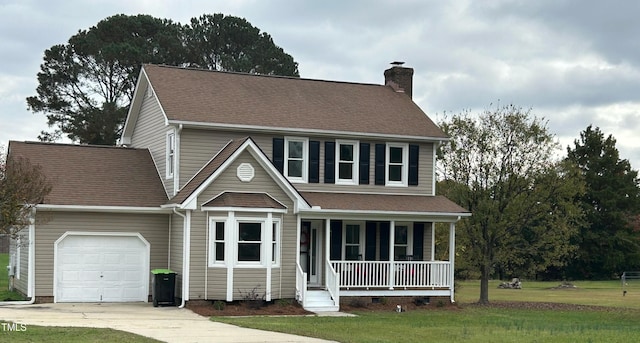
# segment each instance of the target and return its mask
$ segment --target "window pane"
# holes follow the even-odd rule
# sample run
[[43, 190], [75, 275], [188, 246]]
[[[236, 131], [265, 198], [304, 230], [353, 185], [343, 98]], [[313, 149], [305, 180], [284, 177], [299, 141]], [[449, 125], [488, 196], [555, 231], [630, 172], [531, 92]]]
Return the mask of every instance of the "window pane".
[[400, 147], [390, 147], [389, 152], [390, 150], [390, 154], [389, 159], [390, 163], [403, 163], [403, 149]]
[[340, 163], [339, 166], [339, 179], [344, 179], [351, 180], [353, 177], [353, 172], [352, 163]]
[[289, 160], [288, 163], [288, 176], [291, 177], [302, 177], [302, 166], [303, 162], [299, 160]]
[[238, 243], [238, 261], [260, 261], [260, 250], [261, 244], [257, 243]]
[[289, 141], [288, 144], [288, 149], [289, 147], [288, 153], [288, 157], [291, 158], [302, 158], [303, 154], [303, 142], [299, 141]]
[[398, 244], [404, 244], [406, 245], [408, 241], [407, 236], [408, 238], [408, 230], [407, 226], [396, 226], [395, 229], [395, 243]]
[[359, 244], [359, 225], [347, 225], [346, 228], [346, 243], [349, 244]]
[[261, 241], [261, 223], [239, 223], [239, 241]]
[[272, 262], [275, 263], [276, 261], [276, 245], [275, 241], [272, 245]]
[[347, 246], [345, 249], [345, 255], [346, 260], [359, 260], [359, 247], [357, 246]]
[[340, 144], [339, 159], [342, 161], [353, 161], [353, 145], [350, 145]]
[[224, 240], [224, 222], [216, 222], [215, 240]]
[[218, 261], [224, 261], [224, 243], [217, 242], [219, 243], [215, 243], [215, 260]]
[[405, 246], [394, 246], [394, 260], [407, 260], [406, 253], [407, 255], [407, 247]]
[[390, 165], [389, 168], [389, 180], [392, 181], [402, 181], [402, 166], [400, 165]]

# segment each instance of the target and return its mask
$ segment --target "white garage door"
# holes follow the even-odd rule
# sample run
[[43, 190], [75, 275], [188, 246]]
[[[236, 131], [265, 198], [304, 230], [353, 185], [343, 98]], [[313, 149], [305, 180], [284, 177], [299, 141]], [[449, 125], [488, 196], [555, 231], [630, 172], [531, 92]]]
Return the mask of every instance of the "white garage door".
[[149, 261], [147, 244], [138, 235], [128, 236], [98, 235], [68, 235], [57, 242], [56, 265], [56, 297], [55, 302], [122, 302], [147, 301], [148, 293], [148, 285]]

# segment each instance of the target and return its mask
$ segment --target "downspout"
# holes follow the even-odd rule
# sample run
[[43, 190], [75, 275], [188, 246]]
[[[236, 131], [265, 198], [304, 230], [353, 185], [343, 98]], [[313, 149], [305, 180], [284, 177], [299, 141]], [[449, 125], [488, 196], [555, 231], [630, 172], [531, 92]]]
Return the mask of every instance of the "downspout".
[[187, 247], [188, 239], [187, 235], [188, 231], [187, 225], [189, 224], [186, 216], [180, 213], [174, 207], [172, 212], [183, 218], [183, 249], [182, 278], [182, 299], [179, 308], [184, 308], [186, 304], [186, 297], [188, 293], [187, 289], [188, 285], [187, 278], [188, 280], [188, 257], [186, 245]]

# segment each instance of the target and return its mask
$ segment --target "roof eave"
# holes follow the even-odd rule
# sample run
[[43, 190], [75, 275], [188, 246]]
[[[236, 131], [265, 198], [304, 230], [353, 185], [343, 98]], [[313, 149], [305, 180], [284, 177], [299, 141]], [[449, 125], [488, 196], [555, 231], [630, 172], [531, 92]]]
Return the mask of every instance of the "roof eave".
[[170, 213], [172, 209], [161, 206], [154, 207], [138, 206], [107, 206], [85, 205], [66, 205], [44, 204], [39, 204], [35, 206], [38, 211], [77, 212], [94, 212], [139, 213], [153, 213], [157, 214], [162, 213]]
[[465, 217], [469, 217], [473, 214], [469, 212], [428, 212], [406, 211], [389, 211], [367, 210], [333, 209], [312, 208], [305, 210], [301, 210], [299, 214], [314, 219], [323, 219], [330, 217], [333, 219], [370, 219], [383, 219], [387, 220], [391, 219], [408, 220], [412, 219], [421, 220], [443, 222], [456, 222]]
[[338, 138], [365, 138], [372, 139], [370, 138], [389, 140], [414, 141], [435, 142], [441, 142], [450, 140], [450, 138], [445, 136], [425, 136], [399, 135], [363, 132], [341, 131], [313, 129], [277, 127], [272, 127], [218, 123], [197, 122], [168, 119], [167, 125], [182, 125], [186, 128], [208, 129], [212, 129], [232, 131], [242, 131], [246, 132], [248, 130], [259, 133], [299, 135], [304, 134], [313, 134], [323, 136], [328, 136]]

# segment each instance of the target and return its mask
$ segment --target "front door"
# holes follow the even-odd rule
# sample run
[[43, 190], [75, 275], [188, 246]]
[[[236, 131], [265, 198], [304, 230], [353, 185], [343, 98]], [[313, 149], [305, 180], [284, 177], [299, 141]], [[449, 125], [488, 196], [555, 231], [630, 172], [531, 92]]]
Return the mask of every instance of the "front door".
[[322, 285], [323, 256], [322, 251], [322, 221], [306, 221], [302, 223], [302, 229], [300, 242], [301, 248], [301, 265], [303, 269], [307, 274], [307, 282], [310, 287], [318, 287]]

